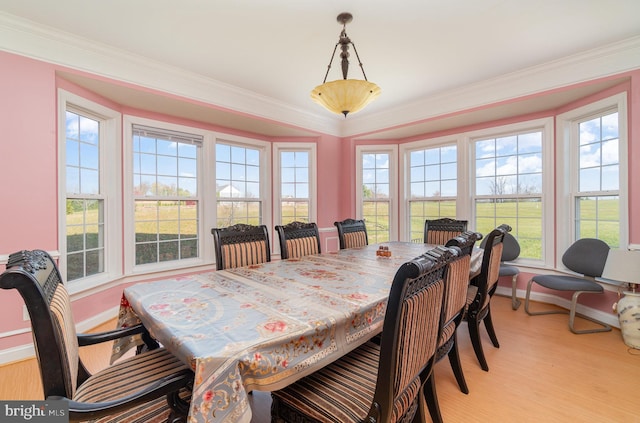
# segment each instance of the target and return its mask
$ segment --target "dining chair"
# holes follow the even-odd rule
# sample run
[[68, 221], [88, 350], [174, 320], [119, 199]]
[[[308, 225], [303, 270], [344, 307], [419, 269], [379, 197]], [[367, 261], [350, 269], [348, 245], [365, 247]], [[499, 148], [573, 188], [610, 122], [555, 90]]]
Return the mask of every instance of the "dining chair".
[[285, 225], [276, 225], [275, 229], [278, 234], [281, 254], [281, 259], [298, 258], [307, 255], [321, 253], [320, 238], [318, 228], [316, 223], [307, 223], [295, 221]]
[[369, 341], [325, 367], [280, 390], [272, 391], [272, 422], [330, 422], [337, 423], [360, 422], [411, 422], [419, 409], [422, 418], [426, 412], [422, 388], [432, 370], [441, 325], [443, 298], [445, 290], [445, 269], [454, 256], [452, 251], [444, 247], [438, 247], [405, 263], [397, 270], [390, 290], [380, 342]]
[[341, 249], [360, 247], [368, 245], [368, 239], [365, 221], [363, 220], [356, 220], [348, 218], [342, 221], [333, 222], [337, 228], [340, 246]]
[[[469, 391], [463, 373], [459, 355], [457, 339], [457, 330], [463, 318], [466, 307], [466, 299], [469, 282], [470, 261], [473, 248], [480, 234], [470, 231], [466, 231], [458, 236], [449, 240], [445, 246], [453, 248], [456, 254], [448, 266], [445, 282], [446, 287], [443, 308], [443, 325], [436, 350], [435, 359], [436, 364], [447, 355], [457, 382], [462, 392], [468, 395]], [[429, 411], [433, 422], [442, 421], [437, 400], [435, 380], [435, 372], [432, 372], [425, 386], [425, 396]]]
[[220, 270], [259, 264], [271, 261], [269, 236], [266, 225], [262, 225], [256, 226], [244, 224], [238, 224], [224, 228], [213, 228], [211, 231], [213, 236], [216, 258], [216, 269]]
[[[562, 257], [562, 262], [566, 267], [578, 275], [536, 275], [529, 280], [527, 287], [525, 299], [525, 312], [531, 316], [549, 314], [569, 314], [569, 329], [576, 334], [583, 334], [610, 331], [611, 326], [587, 316], [580, 315], [581, 318], [591, 321], [602, 327], [580, 330], [575, 328], [576, 310], [579, 296], [584, 293], [604, 293], [603, 287], [595, 281], [596, 276], [601, 278], [610, 248], [603, 240], [592, 238], [583, 238], [574, 242], [565, 252]], [[530, 295], [533, 282], [550, 290], [573, 292], [571, 303], [569, 311], [565, 310], [551, 310], [534, 312], [530, 310]]]
[[457, 341], [457, 330], [464, 317], [467, 305], [467, 293], [469, 285], [471, 254], [475, 244], [481, 235], [472, 231], [466, 231], [456, 237], [451, 239], [446, 243], [446, 247], [454, 247], [460, 250], [460, 255], [450, 264], [446, 279], [447, 289], [444, 306], [444, 323], [441, 337], [439, 341], [436, 357], [436, 362], [448, 355], [450, 363], [459, 386], [462, 392], [468, 393], [468, 389], [463, 375], [459, 357]]
[[503, 224], [494, 229], [487, 235], [484, 247], [480, 273], [471, 280], [467, 294], [467, 311], [464, 317], [468, 324], [468, 330], [474, 351], [481, 367], [485, 371], [489, 370], [482, 346], [480, 335], [480, 326], [483, 321], [494, 348], [499, 348], [499, 343], [493, 325], [490, 306], [490, 301], [496, 290], [499, 277], [500, 260], [502, 255], [504, 237], [511, 229], [510, 225]]
[[[512, 309], [517, 310], [521, 304], [521, 302], [517, 297], [517, 278], [519, 274], [519, 267], [507, 263], [515, 260], [520, 256], [521, 248], [516, 238], [509, 233], [506, 233], [504, 238], [499, 273], [499, 277], [508, 276], [512, 277]], [[485, 239], [480, 245], [480, 247], [484, 247]]]
[[441, 219], [429, 220], [430, 219], [425, 220], [424, 231], [424, 243], [440, 245], [444, 245], [449, 240], [457, 236], [467, 230], [467, 226], [468, 222], [465, 220], [457, 220], [449, 218], [439, 218]]
[[74, 421], [99, 419], [98, 422], [134, 422], [185, 421], [188, 410], [188, 399], [194, 376], [192, 370], [164, 348], [158, 348], [123, 359], [94, 374], [89, 373], [78, 354], [80, 347], [144, 333], [145, 329], [142, 324], [112, 331], [90, 334], [77, 334], [72, 314], [70, 299], [57, 267], [48, 253], [40, 250], [16, 252], [10, 255], [5, 270], [0, 277], [0, 286], [4, 289], [16, 289], [23, 298], [29, 315], [45, 400], [66, 400], [69, 407], [69, 420]]

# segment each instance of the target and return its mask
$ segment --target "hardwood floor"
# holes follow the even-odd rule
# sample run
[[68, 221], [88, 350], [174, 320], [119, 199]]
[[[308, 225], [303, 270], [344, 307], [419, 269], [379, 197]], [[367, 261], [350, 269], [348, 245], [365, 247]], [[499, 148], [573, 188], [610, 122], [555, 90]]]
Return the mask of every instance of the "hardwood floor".
[[[640, 351], [626, 347], [618, 330], [610, 332], [575, 336], [568, 329], [566, 315], [528, 316], [521, 307], [518, 311], [511, 310], [510, 299], [495, 296], [492, 301], [492, 314], [500, 345], [499, 349], [493, 348], [484, 331], [483, 344], [490, 369], [487, 373], [480, 369], [472, 349], [465, 323], [460, 328], [458, 338], [463, 369], [470, 391], [469, 395], [461, 394], [447, 360], [441, 361], [436, 367], [437, 390], [442, 414], [445, 421], [450, 423], [463, 422], [590, 422], [640, 422], [640, 401], [637, 390], [640, 379]], [[32, 359], [0, 367], [0, 399], [41, 399], [41, 388], [36, 361]], [[269, 423], [269, 393], [254, 392], [251, 399], [254, 403], [253, 423]], [[95, 370], [108, 364], [109, 348], [93, 348], [90, 352], [83, 348], [81, 354], [90, 369]], [[103, 330], [114, 325], [113, 321], [95, 330]]]

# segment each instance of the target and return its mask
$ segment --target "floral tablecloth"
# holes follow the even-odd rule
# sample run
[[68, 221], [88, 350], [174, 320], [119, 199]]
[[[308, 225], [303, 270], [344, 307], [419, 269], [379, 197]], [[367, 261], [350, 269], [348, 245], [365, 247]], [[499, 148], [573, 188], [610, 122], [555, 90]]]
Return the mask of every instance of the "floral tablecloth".
[[[154, 338], [194, 369], [195, 379], [189, 417], [189, 422], [249, 422], [252, 416], [246, 393], [252, 390], [270, 391], [281, 388], [322, 367], [357, 347], [381, 331], [387, 299], [393, 277], [401, 264], [428, 250], [428, 244], [387, 243], [392, 254], [390, 258], [376, 256], [377, 245], [241, 268], [204, 273], [171, 279], [137, 284], [125, 289], [120, 314], [120, 325], [129, 325], [141, 320]], [[123, 352], [119, 346], [114, 348], [114, 357]]]

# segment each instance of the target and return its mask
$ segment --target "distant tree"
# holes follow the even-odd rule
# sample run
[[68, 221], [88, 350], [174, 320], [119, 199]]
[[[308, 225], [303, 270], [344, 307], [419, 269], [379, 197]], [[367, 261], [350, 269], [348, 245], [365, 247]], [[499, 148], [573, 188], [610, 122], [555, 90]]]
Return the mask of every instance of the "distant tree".
[[371, 189], [369, 188], [364, 184], [363, 185], [363, 198], [373, 198], [374, 196], [374, 195]]

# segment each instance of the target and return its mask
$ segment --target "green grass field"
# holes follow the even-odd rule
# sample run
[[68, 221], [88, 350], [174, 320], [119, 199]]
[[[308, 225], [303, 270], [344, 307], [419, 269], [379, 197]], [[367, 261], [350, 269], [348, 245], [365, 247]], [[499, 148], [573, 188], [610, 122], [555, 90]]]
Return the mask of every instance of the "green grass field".
[[[138, 255], [142, 257], [140, 263], [169, 260], [197, 254], [198, 220], [196, 205], [185, 202], [162, 202], [158, 208], [154, 201], [138, 203], [135, 212], [135, 229]], [[505, 223], [513, 227], [512, 233], [518, 240], [521, 246], [523, 258], [542, 259], [542, 207], [538, 201], [525, 201], [506, 200], [498, 202], [485, 201], [477, 203], [476, 220], [475, 225], [470, 223], [470, 227], [483, 234], [487, 234], [498, 225]], [[619, 202], [617, 198], [598, 201], [592, 198], [583, 198], [579, 203], [579, 238], [591, 237], [602, 239], [612, 247], [619, 247]], [[101, 236], [98, 209], [91, 209], [84, 214], [80, 211], [67, 214], [67, 247], [69, 252], [98, 247]], [[442, 217], [455, 217], [456, 201], [436, 202], [411, 202], [411, 211], [410, 239], [423, 240], [424, 220]], [[363, 214], [365, 219], [370, 243], [389, 242], [389, 213], [385, 203], [365, 203]], [[251, 202], [245, 206], [236, 203], [232, 205], [223, 204], [218, 207], [217, 224], [221, 227], [235, 223], [231, 216], [246, 218], [245, 223], [256, 224], [260, 222], [259, 206]], [[294, 216], [303, 214], [306, 210], [294, 205], [283, 205], [282, 216]], [[559, 228], [573, 222], [558, 223]], [[158, 249], [159, 242], [163, 247]]]

